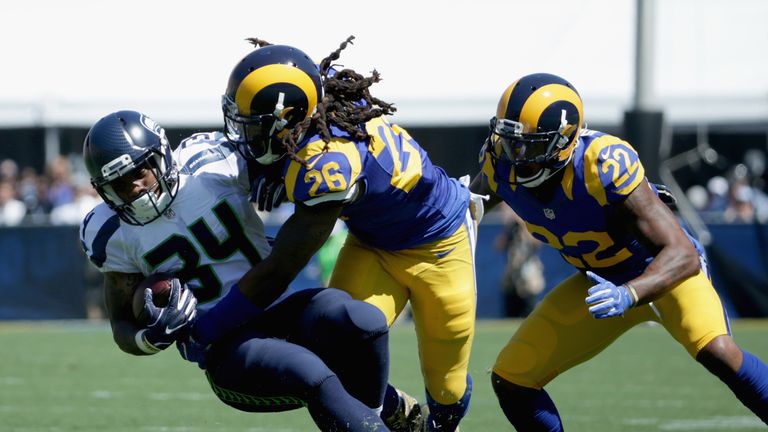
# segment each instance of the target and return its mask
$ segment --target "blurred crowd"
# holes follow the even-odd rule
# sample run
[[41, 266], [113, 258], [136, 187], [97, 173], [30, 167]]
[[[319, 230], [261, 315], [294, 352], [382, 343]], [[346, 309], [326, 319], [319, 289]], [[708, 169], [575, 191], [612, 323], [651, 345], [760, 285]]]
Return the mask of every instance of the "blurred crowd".
[[73, 169], [73, 163], [68, 157], [58, 156], [50, 161], [42, 172], [37, 172], [33, 167], [20, 167], [14, 160], [6, 159], [0, 161], [0, 226], [14, 226], [23, 224], [34, 225], [41, 224], [70, 225], [79, 224], [82, 219], [101, 199], [91, 186], [88, 178], [83, 170]]
[[[52, 224], [56, 225], [79, 224], [82, 219], [101, 199], [92, 187], [79, 157], [59, 156], [48, 162], [43, 172], [37, 172], [33, 167], [21, 167], [12, 159], [0, 160], [0, 226]], [[714, 176], [702, 184], [695, 184], [686, 190], [687, 198], [706, 223], [768, 223], [768, 195], [763, 177], [765, 166], [765, 157], [761, 154], [747, 155], [744, 162], [731, 167], [724, 175]], [[291, 212], [293, 206], [283, 205], [274, 212], [261, 214], [267, 222], [280, 224]]]
[[503, 312], [506, 317], [523, 317], [528, 315], [539, 300], [539, 296], [545, 288], [545, 277], [544, 266], [538, 254], [541, 243], [526, 230], [525, 224], [507, 204], [503, 203], [497, 207], [503, 224], [503, 229], [496, 237], [494, 241], [494, 249], [505, 255], [505, 266], [501, 275], [500, 288], [503, 298]]
[[699, 213], [705, 223], [740, 223], [747, 224], [756, 223], [763, 224], [768, 223], [768, 195], [763, 177], [765, 158], [761, 157], [762, 153], [757, 153], [750, 157], [746, 157], [747, 163], [741, 163], [731, 167], [725, 175], [714, 176], [708, 179], [704, 185], [693, 185], [686, 190], [686, 195], [690, 203]]
[[[33, 167], [21, 167], [12, 159], [0, 159], [0, 226], [37, 225], [45, 224], [62, 225], [78, 225], [86, 214], [102, 200], [91, 185], [88, 175], [83, 166], [81, 157], [74, 155], [70, 157], [58, 156], [47, 163], [43, 172], [37, 172]], [[265, 223], [280, 224], [292, 213], [292, 205], [287, 203], [269, 213], [259, 212]]]

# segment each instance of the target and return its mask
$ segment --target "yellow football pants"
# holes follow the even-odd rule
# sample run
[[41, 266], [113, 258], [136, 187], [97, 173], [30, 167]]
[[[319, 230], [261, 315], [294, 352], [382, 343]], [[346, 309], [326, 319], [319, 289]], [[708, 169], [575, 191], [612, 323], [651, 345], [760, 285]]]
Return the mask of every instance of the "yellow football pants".
[[522, 386], [539, 389], [563, 372], [593, 357], [607, 347], [622, 334], [641, 322], [654, 321], [660, 324], [695, 358], [699, 351], [717, 336], [729, 334], [727, 318], [717, 293], [705, 273], [700, 273], [684, 281], [655, 302], [627, 310], [624, 316], [596, 320], [589, 312], [584, 300], [592, 284], [581, 272], [571, 276], [551, 291], [525, 320], [500, 353], [493, 369], [498, 375], [511, 382]]
[[340, 253], [329, 286], [347, 291], [355, 298], [375, 305], [386, 314], [388, 325], [392, 324], [410, 300], [415, 328], [417, 335], [422, 374], [429, 394], [440, 404], [452, 404], [458, 402], [466, 390], [466, 379], [473, 335], [476, 309], [476, 291], [474, 265], [475, 223], [470, 219], [449, 237], [420, 247], [397, 251], [384, 251], [367, 246], [350, 233]]

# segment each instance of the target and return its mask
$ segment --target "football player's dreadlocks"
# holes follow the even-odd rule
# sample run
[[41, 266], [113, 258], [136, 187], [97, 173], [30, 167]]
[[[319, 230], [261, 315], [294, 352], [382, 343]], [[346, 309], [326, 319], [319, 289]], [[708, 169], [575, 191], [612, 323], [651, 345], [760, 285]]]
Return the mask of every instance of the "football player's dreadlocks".
[[[351, 69], [344, 69], [337, 71], [329, 77], [328, 74], [332, 67], [332, 62], [340, 58], [340, 53], [354, 40], [354, 36], [349, 36], [338, 48], [320, 62], [319, 69], [322, 82], [324, 95], [315, 112], [312, 116], [297, 124], [285, 136], [282, 141], [288, 155], [294, 160], [306, 164], [306, 162], [297, 156], [298, 146], [298, 140], [307, 130], [316, 128], [326, 145], [331, 141], [331, 135], [327, 123], [331, 123], [350, 134], [354, 139], [368, 141], [370, 137], [366, 131], [364, 125], [367, 121], [380, 116], [393, 114], [397, 110], [393, 105], [372, 96], [369, 91], [371, 85], [381, 80], [380, 75], [375, 69], [370, 77], [365, 77]], [[264, 40], [256, 38], [247, 38], [253, 45], [260, 48], [271, 44]]]

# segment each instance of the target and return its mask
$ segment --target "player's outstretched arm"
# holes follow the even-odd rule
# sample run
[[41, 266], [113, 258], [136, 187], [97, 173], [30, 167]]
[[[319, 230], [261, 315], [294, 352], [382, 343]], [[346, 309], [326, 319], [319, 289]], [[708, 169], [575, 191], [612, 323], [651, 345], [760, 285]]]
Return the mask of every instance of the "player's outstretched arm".
[[696, 274], [700, 267], [697, 251], [679, 224], [677, 219], [670, 209], [654, 193], [647, 181], [643, 181], [620, 205], [620, 216], [625, 218], [630, 227], [644, 246], [655, 253], [655, 258], [639, 277], [629, 282], [636, 291], [638, 299], [637, 304], [644, 304], [657, 299], [678, 283]]
[[197, 345], [206, 347], [231, 331], [257, 315], [287, 290], [289, 284], [328, 238], [341, 212], [342, 204], [337, 201], [309, 206], [297, 204], [294, 214], [283, 224], [277, 235], [270, 255], [260, 262], [243, 276], [217, 304], [206, 313], [199, 317], [192, 327], [191, 336]]
[[294, 214], [283, 224], [276, 237], [271, 254], [243, 276], [238, 284], [245, 295], [254, 303], [262, 307], [268, 306], [287, 289], [288, 285], [307, 264], [311, 258], [328, 239], [341, 212], [343, 205], [339, 202], [330, 202], [309, 206], [297, 204]]

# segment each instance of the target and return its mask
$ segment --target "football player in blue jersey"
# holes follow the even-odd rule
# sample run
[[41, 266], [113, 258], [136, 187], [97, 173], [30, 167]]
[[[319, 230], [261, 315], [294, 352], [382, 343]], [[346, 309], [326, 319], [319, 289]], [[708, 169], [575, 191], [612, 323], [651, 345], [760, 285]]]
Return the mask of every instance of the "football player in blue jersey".
[[738, 399], [764, 421], [768, 423], [768, 368], [760, 359], [738, 347], [731, 336], [728, 319], [708, 275], [708, 269], [701, 245], [680, 226], [676, 218], [659, 197], [659, 189], [645, 178], [644, 168], [631, 145], [617, 137], [584, 128], [582, 100], [572, 85], [556, 75], [541, 73], [524, 76], [510, 85], [503, 93], [481, 154], [482, 172], [472, 181], [472, 191], [491, 195], [490, 207], [504, 200], [525, 222], [527, 228], [537, 239], [558, 250], [564, 259], [579, 270], [548, 293], [521, 325], [499, 355], [492, 371], [492, 384], [504, 413], [518, 431], [563, 431], [563, 426], [556, 407], [543, 387], [561, 373], [597, 355], [630, 328], [642, 322], [655, 321], [665, 328], [698, 362], [728, 385]]
[[[247, 163], [221, 133], [198, 133], [184, 140], [172, 154], [162, 127], [145, 115], [134, 111], [119, 111], [103, 117], [90, 129], [84, 143], [84, 159], [93, 185], [104, 200], [81, 222], [81, 242], [89, 259], [105, 276], [105, 297], [115, 342], [125, 352], [136, 355], [155, 354], [176, 342], [183, 352], [189, 324], [198, 316], [205, 317], [215, 304], [234, 301], [233, 316], [248, 314], [250, 319], [211, 346], [205, 357], [198, 359], [215, 394], [226, 404], [248, 412], [276, 412], [306, 407], [319, 429], [326, 431], [388, 431], [380, 417], [389, 365], [388, 330], [384, 316], [374, 307], [335, 289], [308, 289], [284, 296], [257, 313], [234, 285], [246, 271], [270, 253], [263, 226], [250, 201], [251, 171]], [[148, 325], [136, 321], [132, 304], [135, 289], [147, 275], [161, 273], [173, 274], [168, 307], [155, 307], [150, 289], [144, 291], [144, 311]]]
[[[474, 265], [475, 220], [470, 207], [470, 193], [467, 186], [447, 175], [403, 128], [388, 122], [384, 115], [394, 113], [394, 107], [370, 95], [369, 87], [380, 79], [377, 72], [366, 78], [350, 69], [335, 70], [330, 67], [350, 41], [351, 37], [317, 66], [307, 55], [295, 48], [251, 40], [258, 48], [246, 56], [233, 68], [222, 103], [227, 138], [246, 156], [262, 164], [278, 164], [287, 199], [295, 203], [295, 211], [278, 232], [272, 253], [245, 275], [238, 285], [243, 294], [259, 306], [267, 304], [293, 279], [328, 238], [338, 218], [344, 221], [349, 230], [329, 284], [380, 308], [390, 326], [410, 301], [417, 335], [422, 374], [425, 382], [428, 414], [425, 423], [420, 418], [420, 407], [409, 397], [389, 386], [382, 415], [392, 430], [424, 428], [431, 431], [455, 431], [468, 409], [472, 386], [468, 366], [473, 336], [476, 304]], [[205, 346], [227, 329], [202, 317], [193, 327], [191, 336]], [[225, 302], [214, 307], [216, 314], [228, 316]]]

